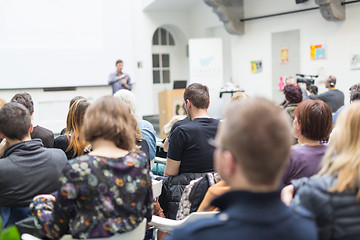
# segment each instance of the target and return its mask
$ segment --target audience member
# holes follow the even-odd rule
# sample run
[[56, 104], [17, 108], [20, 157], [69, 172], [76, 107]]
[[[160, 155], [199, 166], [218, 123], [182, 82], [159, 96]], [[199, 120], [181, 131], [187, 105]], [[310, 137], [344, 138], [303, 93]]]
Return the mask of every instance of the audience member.
[[301, 86], [301, 82], [299, 85], [297, 82], [295, 78], [291, 76], [290, 76], [286, 78], [285, 82], [286, 86], [292, 85], [293, 86], [297, 86], [301, 89], [302, 95], [302, 100], [306, 100], [309, 99], [309, 94], [306, 88], [306, 84], [304, 82], [301, 87], [300, 84]]
[[360, 228], [358, 227], [360, 220], [360, 201], [359, 181], [360, 169], [360, 110], [360, 102], [357, 101], [350, 105], [341, 112], [336, 123], [336, 129], [334, 137], [329, 146], [322, 162], [322, 167], [318, 175], [308, 178], [304, 178], [291, 181], [291, 185], [284, 188], [282, 192], [282, 200], [289, 205], [295, 192], [295, 197], [291, 204], [296, 207], [303, 206], [312, 212], [315, 216], [319, 235], [319, 239], [360, 239]]
[[82, 136], [93, 146], [93, 151], [86, 155], [81, 156], [67, 163], [59, 180], [60, 188], [54, 195], [41, 195], [35, 198], [30, 207], [33, 214], [38, 220], [41, 226], [41, 232], [48, 237], [57, 239], [68, 232], [75, 238], [98, 238], [110, 236], [114, 234], [133, 230], [145, 218], [150, 221], [152, 214], [153, 201], [150, 176], [144, 153], [134, 152], [135, 146], [135, 135], [133, 123], [128, 107], [118, 99], [112, 96], [107, 96], [99, 99], [92, 104], [85, 113], [82, 129]]
[[[171, 128], [169, 133], [168, 133], [166, 138], [165, 139], [164, 144], [164, 148], [163, 146], [165, 152], [168, 152], [170, 139], [172, 135], [177, 127], [187, 123], [190, 122], [189, 116], [188, 118], [186, 115], [186, 117], [173, 123], [172, 127]], [[174, 118], [177, 117], [176, 115]], [[182, 116], [184, 115], [179, 115]]]
[[336, 78], [333, 76], [329, 76], [325, 81], [325, 87], [329, 89], [327, 92], [317, 95], [310, 95], [309, 98], [312, 99], [318, 99], [322, 100], [326, 103], [327, 103], [333, 113], [335, 113], [340, 107], [344, 105], [344, 93], [339, 90], [335, 88], [336, 82]]
[[[230, 187], [224, 180], [220, 180], [220, 181], [210, 187], [209, 188], [206, 193], [202, 200], [202, 201], [197, 210], [199, 212], [209, 211], [213, 211], [218, 210], [217, 208], [211, 205], [212, 200], [219, 196], [220, 196], [229, 191], [230, 191]], [[238, 92], [233, 95], [231, 101], [239, 101], [245, 99], [246, 99], [250, 96], [242, 92]]]
[[[350, 87], [349, 92], [350, 90], [350, 103], [351, 103], [356, 100], [360, 99], [360, 83], [357, 83]], [[342, 105], [333, 115], [333, 124], [335, 124], [337, 117], [342, 110], [345, 106], [346, 105]]]
[[[77, 96], [73, 97], [70, 101], [69, 105], [69, 109], [70, 109], [73, 103], [78, 100], [83, 99], [87, 99], [84, 97], [80, 96]], [[62, 129], [60, 133], [60, 135], [64, 135], [66, 132], [66, 127]]]
[[56, 190], [58, 185], [58, 178], [66, 162], [66, 155], [60, 150], [56, 149], [44, 148], [40, 139], [31, 139], [30, 133], [33, 127], [31, 121], [30, 112], [22, 104], [11, 102], [4, 105], [0, 110], [0, 135], [3, 139], [0, 145], [0, 183], [0, 210], [4, 226], [12, 224], [22, 218], [26, 217], [26, 213], [22, 217], [14, 215], [18, 211], [11, 211], [15, 208], [20, 211], [27, 213], [26, 210], [33, 197], [39, 194], [50, 193]]
[[84, 154], [85, 149], [88, 144], [87, 142], [80, 138], [80, 132], [84, 116], [86, 110], [90, 104], [86, 99], [81, 99], [74, 102], [71, 106], [68, 113], [67, 118], [67, 124], [66, 131], [65, 135], [60, 135], [54, 139], [54, 148], [58, 148], [63, 150], [65, 152], [68, 159], [71, 159]]
[[268, 100], [260, 98], [251, 98], [231, 103], [225, 114], [225, 120], [219, 128], [214, 145], [216, 149], [214, 155], [215, 168], [219, 173], [224, 181], [231, 187], [231, 191], [215, 199], [212, 204], [222, 211], [214, 217], [200, 220], [189, 224], [175, 230], [169, 239], [194, 239], [198, 240], [205, 239], [294, 239], [316, 239], [316, 228], [311, 215], [301, 208], [294, 210], [287, 207], [280, 201], [279, 185], [283, 170], [290, 153], [291, 135], [290, 125], [286, 116], [281, 109]]
[[137, 125], [141, 132], [141, 137], [147, 142], [150, 153], [149, 157], [151, 161], [155, 158], [156, 148], [156, 140], [155, 131], [153, 125], [149, 122], [138, 117], [137, 118], [135, 114], [136, 108], [136, 99], [134, 94], [130, 91], [125, 89], [121, 89], [114, 94], [114, 98], [115, 97], [119, 98], [122, 102], [129, 106], [130, 109], [132, 113], [136, 117], [137, 121]]
[[109, 75], [108, 84], [112, 86], [113, 92], [113, 94], [117, 92], [118, 90], [123, 89], [131, 90], [132, 88], [131, 81], [130, 83], [130, 78], [128, 74], [122, 72], [123, 66], [123, 61], [121, 60], [117, 60], [115, 66], [116, 64], [116, 71], [113, 73], [112, 73]]
[[234, 93], [231, 100], [233, 101], [235, 100], [239, 100], [244, 99], [249, 97], [248, 95], [243, 92], [238, 92]]
[[302, 93], [300, 87], [291, 85], [286, 85], [283, 91], [285, 96], [286, 102], [284, 105], [284, 107], [285, 111], [289, 114], [292, 122], [294, 119], [294, 112], [299, 103], [302, 101]]
[[290, 160], [287, 166], [282, 180], [285, 185], [289, 184], [291, 180], [305, 177], [309, 177], [317, 173], [320, 169], [320, 163], [327, 148], [327, 144], [322, 144], [322, 140], [328, 138], [332, 128], [332, 114], [328, 105], [320, 100], [307, 100], [300, 103], [295, 110], [295, 118], [293, 122], [293, 134], [298, 140], [299, 144], [291, 147], [291, 153]]
[[19, 93], [14, 96], [11, 100], [11, 102], [15, 102], [19, 103], [23, 105], [29, 110], [33, 124], [33, 130], [31, 133], [31, 138], [33, 139], [37, 138], [41, 139], [44, 146], [44, 147], [51, 148], [53, 147], [54, 135], [52, 131], [43, 127], [34, 124], [34, 120], [33, 116], [34, 110], [34, 106], [32, 98], [30, 94], [25, 92], [23, 93]]
[[208, 116], [207, 109], [209, 106], [210, 101], [208, 87], [198, 83], [193, 83], [186, 88], [184, 95], [185, 106], [188, 116], [191, 121], [176, 128], [170, 139], [169, 148], [165, 173], [166, 176], [175, 176], [184, 173], [200, 173], [213, 171], [212, 152], [207, 140], [215, 136], [219, 121]]

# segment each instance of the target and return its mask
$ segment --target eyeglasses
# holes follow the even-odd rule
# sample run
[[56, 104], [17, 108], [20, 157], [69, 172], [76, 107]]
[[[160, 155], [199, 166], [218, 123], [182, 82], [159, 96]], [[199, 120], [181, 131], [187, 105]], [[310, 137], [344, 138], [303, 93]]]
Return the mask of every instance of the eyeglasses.
[[216, 139], [211, 139], [213, 138], [209, 139], [208, 140], [209, 145], [215, 149], [220, 149], [222, 151], [227, 150], [227, 149], [219, 145], [215, 140]]

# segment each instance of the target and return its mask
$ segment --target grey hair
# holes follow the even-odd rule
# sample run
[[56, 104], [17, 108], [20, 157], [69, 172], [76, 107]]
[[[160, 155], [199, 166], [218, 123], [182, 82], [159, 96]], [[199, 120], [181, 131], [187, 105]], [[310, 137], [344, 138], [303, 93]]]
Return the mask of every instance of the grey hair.
[[131, 109], [132, 113], [135, 113], [136, 107], [136, 100], [135, 95], [130, 91], [125, 89], [121, 89], [114, 93], [114, 97], [116, 97], [118, 98], [124, 103]]

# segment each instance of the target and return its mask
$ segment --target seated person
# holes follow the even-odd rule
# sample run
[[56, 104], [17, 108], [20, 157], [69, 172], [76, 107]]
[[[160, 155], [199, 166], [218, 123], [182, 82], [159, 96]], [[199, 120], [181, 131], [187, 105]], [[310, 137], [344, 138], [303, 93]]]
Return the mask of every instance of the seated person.
[[[360, 230], [359, 226], [360, 218], [360, 204], [359, 200], [360, 194], [359, 186], [360, 166], [360, 101], [355, 101], [343, 110], [340, 114], [336, 122], [336, 129], [333, 134], [333, 138], [324, 156], [321, 169], [318, 175], [307, 178], [303, 178], [291, 181], [291, 185], [284, 188], [282, 192], [282, 197], [285, 203], [290, 204], [294, 207], [304, 207], [314, 214], [316, 221], [318, 231], [319, 239], [332, 239], [336, 240], [345, 239], [360, 239]], [[294, 201], [292, 201], [294, 193], [295, 193]]]
[[208, 87], [198, 83], [193, 83], [186, 88], [184, 94], [185, 107], [188, 115], [191, 121], [176, 128], [170, 139], [169, 148], [165, 170], [165, 176], [175, 176], [184, 173], [196, 173], [213, 172], [213, 165], [212, 156], [213, 152], [208, 142], [208, 140], [215, 136], [219, 122], [218, 120], [209, 117], [207, 111], [210, 101]]
[[153, 202], [151, 180], [145, 154], [134, 151], [135, 147], [135, 132], [133, 126], [133, 120], [129, 114], [129, 108], [118, 99], [112, 96], [105, 96], [94, 102], [85, 113], [82, 129], [82, 135], [86, 141], [90, 142], [93, 149], [88, 155], [80, 156], [68, 162], [59, 180], [59, 188], [55, 195], [41, 195], [35, 198], [30, 207], [31, 212], [37, 219], [41, 226], [41, 232], [48, 237], [58, 239], [63, 235], [69, 233], [75, 238], [95, 238], [108, 237], [114, 234], [133, 230], [145, 217], [148, 221], [152, 218]]
[[310, 240], [317, 239], [316, 228], [314, 221], [308, 212], [300, 208], [295, 211], [287, 207], [281, 202], [279, 188], [281, 176], [290, 153], [291, 137], [291, 130], [286, 113], [272, 102], [262, 98], [250, 98], [240, 101], [232, 102], [226, 112], [225, 116], [226, 120], [220, 125], [214, 144], [215, 149], [214, 156], [214, 162], [215, 168], [222, 178], [230, 186], [231, 191], [215, 199], [211, 204], [219, 208], [221, 212], [214, 217], [196, 221], [174, 230], [168, 239], [185, 239], [189, 240], [216, 239], [230, 240], [237, 239], [275, 239], [280, 240], [285, 239]]
[[322, 144], [322, 140], [328, 138], [332, 128], [332, 114], [328, 105], [324, 102], [320, 100], [305, 100], [299, 104], [295, 111], [295, 118], [293, 122], [293, 134], [298, 140], [299, 144], [291, 147], [291, 153], [290, 160], [286, 168], [282, 181], [286, 185], [288, 185], [292, 179], [297, 179], [303, 177], [309, 177], [317, 173], [320, 169], [320, 163], [327, 148], [327, 144]]
[[65, 134], [59, 136], [54, 139], [54, 143], [53, 147], [61, 149], [65, 152], [68, 159], [71, 159], [83, 155], [86, 150], [86, 148], [89, 144], [87, 142], [80, 138], [80, 132], [85, 112], [88, 107], [90, 103], [87, 99], [83, 98], [75, 101], [71, 106], [68, 112], [67, 119], [67, 124]]
[[[4, 105], [0, 110], [0, 135], [3, 139], [0, 145], [0, 182], [0, 208], [8, 207], [9, 208], [19, 208], [28, 207], [34, 196], [44, 193], [51, 193], [57, 190], [59, 176], [66, 163], [66, 157], [63, 151], [56, 149], [44, 148], [40, 139], [31, 139], [30, 134], [33, 128], [32, 126], [30, 112], [22, 104], [11, 102]], [[22, 219], [7, 215], [8, 219], [3, 219], [3, 224], [6, 226]], [[14, 222], [6, 222], [11, 218]], [[3, 211], [10, 213], [10, 211]]]
[[283, 91], [285, 96], [286, 102], [284, 105], [284, 109], [289, 115], [292, 122], [294, 119], [294, 112], [299, 103], [302, 101], [302, 94], [301, 89], [297, 86], [290, 85], [286, 85]]
[[[51, 148], [53, 147], [54, 135], [52, 131], [38, 125], [33, 124], [33, 130], [31, 133], [31, 138], [33, 139], [37, 138], [41, 139], [44, 146], [44, 147]], [[25, 92], [23, 93], [19, 93], [14, 96], [11, 100], [11, 102], [16, 102], [21, 104], [25, 106], [29, 111], [31, 116], [32, 122], [34, 122], [33, 114], [34, 112], [34, 104], [32, 98], [30, 94]]]
[[149, 122], [145, 120], [136, 117], [135, 113], [136, 107], [136, 100], [135, 95], [130, 91], [125, 89], [121, 89], [113, 95], [118, 98], [129, 107], [131, 113], [136, 121], [136, 128], [138, 133], [136, 139], [138, 147], [139, 145], [142, 149], [147, 155], [149, 161], [155, 158], [156, 146], [156, 140], [155, 131], [153, 125]]

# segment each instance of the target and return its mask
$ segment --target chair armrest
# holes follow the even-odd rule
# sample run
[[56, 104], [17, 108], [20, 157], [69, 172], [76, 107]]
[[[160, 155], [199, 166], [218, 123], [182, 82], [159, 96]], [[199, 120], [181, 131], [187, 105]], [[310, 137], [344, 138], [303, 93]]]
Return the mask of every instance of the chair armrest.
[[174, 228], [179, 226], [183, 223], [185, 219], [183, 220], [176, 220], [165, 218], [164, 218], [157, 216], [152, 216], [152, 218], [150, 222], [148, 222], [148, 225], [152, 226], [158, 229], [163, 231], [168, 232], [172, 231]]
[[156, 157], [155, 157], [154, 161], [155, 163], [159, 163], [166, 164], [167, 160], [166, 158]]

